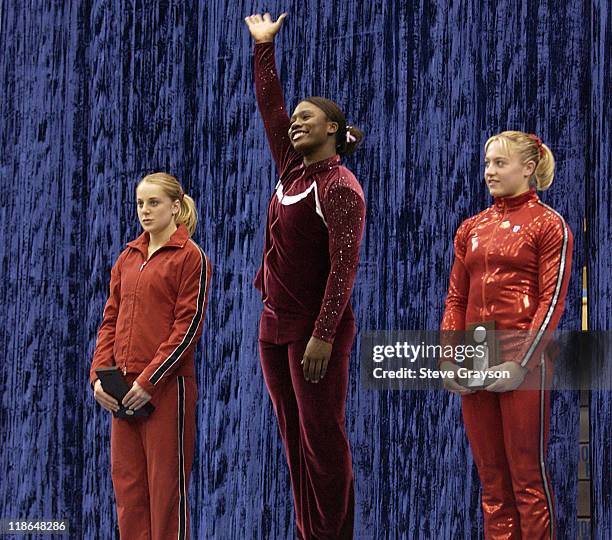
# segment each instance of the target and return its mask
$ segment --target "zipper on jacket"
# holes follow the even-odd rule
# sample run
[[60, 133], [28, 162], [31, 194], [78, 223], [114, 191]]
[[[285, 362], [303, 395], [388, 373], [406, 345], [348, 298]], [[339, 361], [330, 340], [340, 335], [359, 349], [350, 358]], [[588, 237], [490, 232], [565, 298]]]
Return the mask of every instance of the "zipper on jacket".
[[[137, 296], [138, 287], [140, 279], [140, 275], [142, 271], [151, 258], [155, 256], [158, 252], [162, 251], [166, 247], [171, 247], [169, 246], [162, 246], [152, 254], [149, 258], [145, 259], [139, 269], [139, 273], [137, 277], [136, 282], [134, 289], [134, 298], [132, 302], [132, 306], [130, 318], [130, 332], [128, 338], [128, 346], [127, 348], [128, 356], [130, 355], [132, 335], [134, 321], [135, 299]], [[124, 376], [127, 371], [127, 366], [124, 361], [123, 372]]]
[[488, 262], [489, 248], [493, 242], [496, 233], [499, 228], [503, 222], [506, 216], [507, 211], [507, 207], [504, 206], [504, 211], [501, 218], [495, 227], [491, 237], [488, 242], [485, 251], [485, 273], [482, 280], [481, 284], [482, 296], [482, 306], [481, 319], [485, 319], [485, 314], [487, 310], [486, 306], [485, 287], [485, 282], [489, 272]]
[[[131, 311], [130, 318], [130, 332], [128, 338], [127, 356], [129, 357], [131, 348], [131, 343], [132, 333], [134, 321], [135, 299], [138, 288], [140, 278], [140, 274], [147, 263], [149, 259], [145, 259], [139, 269], [139, 273], [137, 277], [136, 282], [134, 289], [134, 298], [132, 301]], [[127, 366], [124, 360], [123, 373], [125, 375], [127, 371]]]
[[170, 247], [176, 247], [174, 246], [160, 246], [154, 253], [146, 258], [142, 264], [139, 270], [139, 272], [143, 272], [142, 271], [147, 264], [151, 259], [153, 257], [159, 252]]

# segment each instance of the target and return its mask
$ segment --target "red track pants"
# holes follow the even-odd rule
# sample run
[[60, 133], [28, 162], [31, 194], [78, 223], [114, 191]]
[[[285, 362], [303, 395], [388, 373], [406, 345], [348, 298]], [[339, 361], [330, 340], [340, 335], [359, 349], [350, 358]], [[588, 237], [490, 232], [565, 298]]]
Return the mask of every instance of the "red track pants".
[[[482, 486], [482, 505], [484, 520], [485, 538], [493, 540], [535, 540], [555, 538], [553, 495], [546, 469], [546, 450], [549, 430], [550, 396], [544, 383], [550, 383], [550, 363], [545, 362], [528, 374], [521, 389], [504, 393], [482, 391], [462, 397], [462, 408], [465, 427]], [[522, 390], [526, 386], [531, 389]]]
[[[179, 376], [167, 381], [152, 400], [155, 410], [149, 417], [126, 420], [113, 418], [111, 433], [111, 465], [121, 540], [152, 540], [189, 539], [188, 485], [194, 451], [195, 433], [195, 412], [197, 397], [196, 382], [191, 378]], [[135, 376], [127, 377], [130, 385]]]
[[341, 321], [333, 346], [332, 353], [325, 377], [318, 383], [307, 382], [304, 378], [301, 362], [310, 336], [301, 340], [279, 345], [259, 340], [262, 370], [278, 421], [279, 429], [284, 445], [292, 483], [296, 517], [297, 536], [301, 540], [343, 540], [352, 538], [354, 518], [354, 493], [351, 454], [345, 426], [345, 404], [348, 382], [348, 369], [350, 352], [355, 333], [354, 320]]

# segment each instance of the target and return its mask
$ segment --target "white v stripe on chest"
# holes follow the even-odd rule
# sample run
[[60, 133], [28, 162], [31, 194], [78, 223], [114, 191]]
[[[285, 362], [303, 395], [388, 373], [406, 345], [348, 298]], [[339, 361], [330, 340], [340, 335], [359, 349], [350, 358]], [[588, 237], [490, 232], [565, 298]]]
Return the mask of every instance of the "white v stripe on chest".
[[276, 196], [278, 200], [282, 205], [287, 206], [295, 204], [307, 197], [311, 191], [314, 191], [315, 206], [315, 210], [322, 220], [327, 228], [327, 224], [323, 214], [318, 194], [317, 186], [316, 182], [312, 182], [310, 186], [303, 192], [295, 195], [287, 195], [283, 193], [283, 184], [279, 181], [276, 186]]

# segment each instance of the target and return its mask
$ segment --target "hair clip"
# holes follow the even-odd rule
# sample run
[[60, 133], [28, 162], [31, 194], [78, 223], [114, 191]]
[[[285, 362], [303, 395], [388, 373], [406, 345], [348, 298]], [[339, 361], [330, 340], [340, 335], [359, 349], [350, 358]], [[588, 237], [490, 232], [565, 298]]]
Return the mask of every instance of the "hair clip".
[[350, 130], [352, 126], [348, 126], [347, 124], [346, 129], [346, 142], [349, 143], [356, 142], [356, 137], [350, 133]]
[[528, 137], [536, 143], [538, 147], [538, 151], [540, 156], [540, 158], [542, 158], [544, 154], [544, 150], [542, 141], [541, 140], [537, 135], [533, 134], [528, 134]]

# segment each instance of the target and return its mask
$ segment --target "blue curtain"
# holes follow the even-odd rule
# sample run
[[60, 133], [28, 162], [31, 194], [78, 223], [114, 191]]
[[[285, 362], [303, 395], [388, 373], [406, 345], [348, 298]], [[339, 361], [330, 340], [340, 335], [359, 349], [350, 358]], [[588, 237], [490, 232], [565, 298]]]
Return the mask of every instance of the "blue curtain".
[[[610, 127], [612, 108], [611, 90], [612, 86], [611, 58], [612, 44], [612, 18], [608, 1], [599, 1], [591, 5], [590, 102], [589, 109], [590, 131], [587, 141], [587, 154], [589, 158], [589, 173], [585, 178], [587, 229], [585, 249], [588, 263], [588, 316], [589, 328], [596, 331], [610, 330], [612, 326], [612, 266], [609, 259], [612, 249], [612, 199], [610, 190], [612, 173], [612, 133]], [[603, 372], [595, 377], [602, 389], [591, 392], [590, 411], [590, 438], [591, 442], [590, 465], [592, 488], [591, 504], [594, 527], [594, 538], [612, 538], [612, 484], [610, 480], [612, 467], [612, 394], [604, 381], [612, 381], [612, 364], [608, 361], [604, 366]]]
[[[5, 1], [0, 12], [0, 140], [0, 259], [2, 263], [0, 345], [1, 427], [4, 441], [0, 448], [0, 516], [8, 518], [69, 518], [73, 538], [112, 538], [116, 527], [109, 461], [109, 416], [94, 403], [86, 378], [107, 293], [110, 268], [126, 242], [139, 234], [133, 188], [143, 173], [162, 169], [177, 175], [197, 203], [201, 220], [195, 238], [212, 260], [214, 273], [203, 339], [197, 357], [199, 391], [197, 448], [190, 495], [193, 538], [290, 538], [293, 533], [289, 480], [272, 410], [260, 372], [257, 348], [257, 323], [261, 302], [251, 283], [261, 258], [266, 204], [276, 180], [253, 95], [251, 42], [242, 17], [265, 8], [275, 13], [290, 12], [277, 41], [277, 59], [290, 109], [303, 95], [327, 95], [342, 105], [350, 122], [366, 131], [365, 145], [346, 162], [363, 184], [368, 207], [361, 265], [353, 299], [360, 330], [438, 328], [452, 259], [452, 239], [459, 222], [490, 204], [483, 182], [482, 145], [490, 134], [507, 128], [537, 132], [554, 152], [558, 166], [555, 183], [542, 198], [565, 216], [575, 235], [574, 267], [562, 328], [580, 329], [581, 266], [588, 263], [592, 324], [601, 329], [610, 328], [610, 20], [607, 0], [580, 3], [544, 1], [387, 1], [275, 0], [264, 5], [251, 2], [141, 0], [118, 2], [107, 0], [13, 2]], [[356, 481], [356, 538], [475, 538], [482, 535], [478, 481], [461, 423], [459, 400], [444, 393], [370, 392], [359, 387], [359, 341], [355, 342], [347, 407]], [[549, 459], [562, 538], [576, 538], [578, 398], [575, 392], [554, 393]], [[611, 410], [609, 392], [592, 395], [592, 417], [595, 538], [609, 538], [612, 530], [609, 475]], [[585, 216], [589, 225], [585, 242], [582, 229]]]

